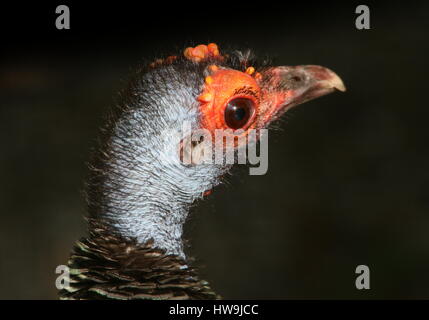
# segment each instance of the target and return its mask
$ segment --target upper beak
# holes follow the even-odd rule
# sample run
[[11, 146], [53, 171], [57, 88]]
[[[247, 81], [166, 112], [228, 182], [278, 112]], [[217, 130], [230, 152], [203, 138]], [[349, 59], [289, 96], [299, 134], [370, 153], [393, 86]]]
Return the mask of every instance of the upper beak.
[[263, 100], [271, 102], [267, 105], [267, 110], [265, 110], [265, 122], [269, 122], [291, 108], [295, 106], [338, 90], [343, 92], [346, 91], [345, 85], [339, 76], [331, 70], [324, 67], [313, 65], [305, 65], [303, 66], [283, 66], [267, 69], [262, 75], [261, 87], [264, 93]]

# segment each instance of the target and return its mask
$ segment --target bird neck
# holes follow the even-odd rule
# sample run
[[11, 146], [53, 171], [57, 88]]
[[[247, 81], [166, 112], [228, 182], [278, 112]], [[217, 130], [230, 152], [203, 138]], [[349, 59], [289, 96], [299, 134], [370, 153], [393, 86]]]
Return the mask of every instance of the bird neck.
[[[194, 201], [193, 197], [181, 188], [182, 180], [186, 180], [181, 173], [179, 164], [175, 164], [166, 155], [174, 152], [172, 144], [165, 139], [165, 133], [152, 131], [150, 129], [142, 130], [136, 129], [134, 122], [145, 124], [145, 120], [139, 112], [132, 115], [124, 115], [116, 125], [106, 145], [99, 154], [99, 164], [97, 168], [92, 170], [94, 182], [90, 183], [90, 216], [99, 219], [120, 235], [129, 239], [134, 239], [142, 245], [153, 238], [155, 247], [165, 250], [167, 254], [172, 254], [185, 258], [182, 239], [183, 227], [188, 215], [190, 204]], [[152, 121], [151, 127], [157, 126], [156, 122]]]
[[[163, 250], [167, 253], [185, 257], [183, 250], [182, 232], [190, 207], [196, 200], [201, 198], [204, 192], [211, 189], [220, 182], [220, 177], [227, 171], [226, 167], [209, 165], [186, 166], [181, 163], [178, 152], [181, 138], [199, 127], [199, 111], [197, 97], [200, 93], [203, 81], [198, 72], [183, 72], [173, 65], [153, 70], [137, 77], [137, 81], [131, 83], [129, 91], [124, 93], [121, 103], [113, 111], [102, 131], [101, 146], [97, 149], [90, 167], [90, 174], [87, 186], [87, 198], [90, 217], [99, 220], [123, 237], [134, 239], [141, 245], [153, 238], [155, 247]], [[188, 68], [198, 68], [191, 64]]]
[[[180, 161], [178, 151], [180, 140], [181, 125], [187, 118], [198, 119], [195, 115], [170, 109], [174, 107], [173, 102], [169, 104], [169, 109], [160, 105], [157, 109], [167, 113], [156, 117], [150, 116], [147, 111], [137, 110], [130, 112], [125, 112], [107, 128], [108, 135], [100, 148], [96, 153], [90, 169], [90, 175], [87, 188], [90, 218], [97, 219], [107, 225], [118, 234], [129, 239], [134, 239], [142, 245], [153, 238], [155, 247], [169, 253], [185, 258], [182, 239], [183, 227], [188, 215], [189, 209], [193, 202], [202, 197], [204, 191], [211, 189], [216, 185], [223, 169], [211, 165], [190, 167], [184, 166]], [[186, 119], [181, 119], [176, 116], [179, 114]]]

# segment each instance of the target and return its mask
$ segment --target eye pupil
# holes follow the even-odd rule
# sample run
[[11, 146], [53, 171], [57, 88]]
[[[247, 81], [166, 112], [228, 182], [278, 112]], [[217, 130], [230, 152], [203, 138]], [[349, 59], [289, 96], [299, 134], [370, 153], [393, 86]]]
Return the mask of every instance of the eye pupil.
[[242, 121], [245, 117], [247, 112], [246, 113], [246, 109], [242, 108], [237, 108], [235, 109], [235, 113], [234, 115], [236, 120], [238, 121]]
[[253, 114], [254, 110], [254, 104], [252, 100], [245, 98], [237, 98], [230, 101], [227, 106], [225, 110], [225, 119], [226, 123], [230, 128], [234, 129], [238, 129], [243, 127], [246, 125]]

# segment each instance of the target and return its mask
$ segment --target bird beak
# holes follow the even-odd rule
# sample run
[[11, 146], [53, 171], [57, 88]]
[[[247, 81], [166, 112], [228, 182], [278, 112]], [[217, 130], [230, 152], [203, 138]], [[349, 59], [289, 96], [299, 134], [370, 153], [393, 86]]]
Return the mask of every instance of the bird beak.
[[337, 90], [344, 92], [346, 89], [340, 77], [328, 68], [314, 65], [307, 65], [303, 66], [282, 66], [268, 69], [263, 72], [260, 82], [262, 93], [262, 108], [266, 108], [260, 112], [264, 115], [262, 120], [265, 125], [274, 120], [291, 108], [295, 106], [328, 94]]

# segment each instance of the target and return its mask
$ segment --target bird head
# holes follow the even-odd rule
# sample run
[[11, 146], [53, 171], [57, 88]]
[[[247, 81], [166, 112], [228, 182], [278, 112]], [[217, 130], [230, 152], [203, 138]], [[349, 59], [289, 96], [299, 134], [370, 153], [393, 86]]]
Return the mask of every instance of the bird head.
[[[215, 44], [186, 48], [183, 53], [160, 60], [138, 70], [127, 89], [122, 92], [120, 101], [107, 122], [100, 147], [91, 165], [91, 173], [88, 185], [88, 198], [90, 215], [104, 221], [122, 235], [144, 242], [153, 238], [155, 245], [171, 253], [183, 256], [182, 229], [190, 205], [219, 183], [232, 164], [225, 161], [226, 148], [234, 152], [250, 145], [250, 134], [265, 129], [283, 114], [293, 107], [337, 90], [345, 91], [344, 83], [334, 72], [324, 67], [312, 65], [294, 66], [272, 66], [258, 64], [250, 52], [235, 52], [223, 55]], [[211, 161], [219, 151], [215, 139], [217, 132], [224, 133], [222, 141], [232, 136], [233, 143], [228, 146], [221, 144], [222, 162]], [[197, 139], [193, 139], [195, 132], [200, 132]]]
[[270, 123], [292, 107], [332, 92], [336, 90], [345, 91], [345, 87], [341, 79], [332, 71], [324, 67], [312, 65], [291, 67], [287, 66], [273, 67], [265, 66], [258, 70], [252, 65], [252, 60], [250, 52], [243, 54], [238, 52], [234, 58], [220, 55], [218, 48], [214, 43], [185, 49], [185, 56], [192, 61], [204, 65], [205, 69], [204, 76], [204, 84], [198, 97], [201, 125], [211, 131], [218, 129], [241, 129], [247, 132], [253, 129], [266, 128]]

